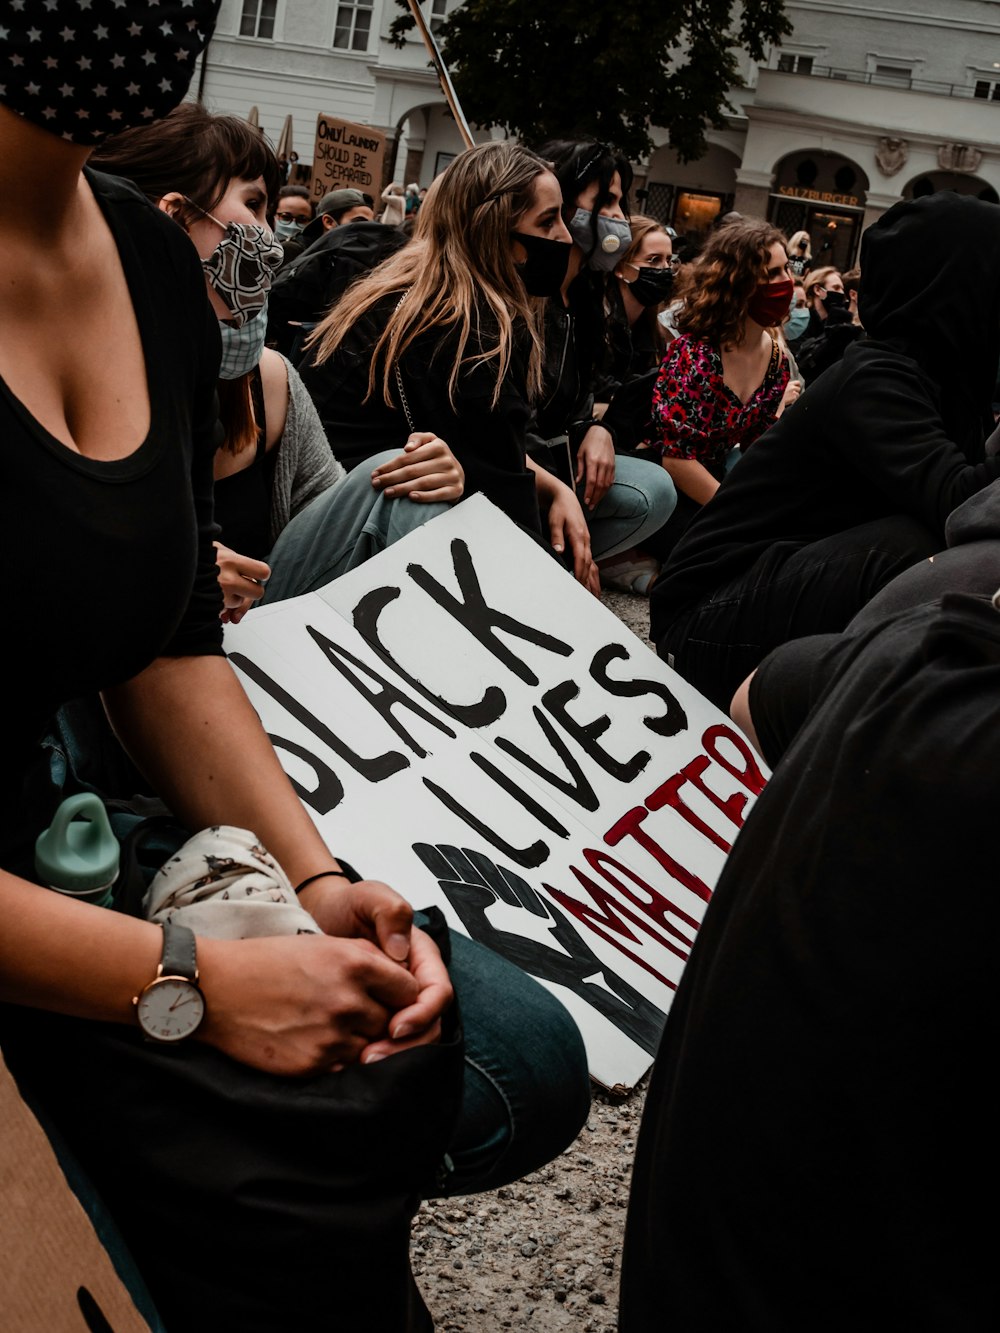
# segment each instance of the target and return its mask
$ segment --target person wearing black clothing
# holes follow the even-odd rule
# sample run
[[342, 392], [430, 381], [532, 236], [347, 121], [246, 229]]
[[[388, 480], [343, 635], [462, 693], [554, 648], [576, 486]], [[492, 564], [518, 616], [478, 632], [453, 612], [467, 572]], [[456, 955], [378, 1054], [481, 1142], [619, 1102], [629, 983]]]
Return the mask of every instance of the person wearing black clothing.
[[[251, 293], [233, 274], [265, 265], [271, 234], [250, 218], [217, 226], [218, 244], [204, 257], [181, 228], [126, 183], [86, 169], [94, 139], [166, 112], [187, 84], [158, 77], [182, 55], [190, 70], [215, 21], [215, 3], [165, 3], [95, 6], [103, 25], [99, 98], [81, 80], [77, 98], [48, 126], [56, 78], [45, 64], [65, 17], [39, 5], [0, 28], [0, 67], [17, 71], [0, 90], [0, 422], [5, 566], [15, 572], [7, 600], [9, 719], [0, 761], [0, 1037], [7, 1066], [100, 1190], [171, 1330], [271, 1333], [280, 1328], [426, 1328], [430, 1322], [408, 1271], [408, 1228], [420, 1191], [458, 1178], [441, 1171], [462, 1099], [462, 1042], [443, 956], [401, 896], [338, 865], [287, 777], [223, 650], [211, 497], [221, 333], [206, 281], [237, 318]], [[78, 776], [50, 744], [53, 712], [99, 690], [115, 732], [151, 790], [189, 830], [228, 824], [251, 830], [278, 860], [321, 935], [217, 940], [185, 931], [179, 951], [153, 922], [51, 891], [33, 865], [32, 844]], [[180, 965], [188, 988], [169, 1049], [141, 1021], [141, 998]], [[586, 1114], [587, 1086], [582, 1043], [570, 1017], [536, 986], [564, 1022], [558, 1048], [571, 1062], [560, 1076], [549, 1059], [545, 1075], [574, 1093], [572, 1133]], [[512, 1167], [519, 1108], [499, 1087], [495, 1098], [504, 1132], [464, 1146], [489, 1171]], [[495, 1017], [503, 993], [506, 1038], [510, 986], [476, 979], [472, 999]], [[41, 220], [15, 205], [20, 192], [47, 199]], [[133, 51], [120, 72], [109, 66], [114, 50]], [[551, 1143], [552, 1097], [546, 1097], [544, 1130]]]
[[279, 271], [269, 293], [267, 335], [268, 344], [297, 363], [302, 356], [304, 342], [313, 328], [325, 316], [355, 278], [375, 267], [407, 243], [408, 238], [396, 228], [388, 228], [377, 222], [359, 219], [334, 226], [309, 239], [304, 236], [305, 247]]
[[[802, 635], [840, 631], [875, 593], [904, 569], [943, 548], [946, 517], [956, 506], [1000, 475], [1000, 457], [983, 458], [984, 418], [990, 403], [1000, 347], [1000, 248], [995, 245], [997, 216], [992, 205], [946, 192], [898, 204], [865, 233], [859, 311], [869, 338], [852, 346], [754, 446], [687, 531], [651, 592], [651, 631], [659, 653], [720, 707], [727, 707], [736, 687], [773, 647]], [[970, 248], [982, 257], [974, 271], [961, 258]]]
[[852, 641], [809, 720], [753, 808], [728, 858], [674, 1000], [652, 1076], [638, 1140], [622, 1267], [619, 1333], [841, 1333], [847, 1329], [985, 1333], [997, 1325], [996, 1248], [993, 1230], [969, 1203], [971, 1188], [991, 1199], [998, 1181], [993, 1060], [998, 1036], [995, 948], [997, 929], [996, 775], [1000, 766], [1000, 615], [988, 599], [954, 594], [883, 621]]
[[[636, 486], [621, 486], [586, 518], [573, 488], [528, 455], [531, 405], [542, 393], [542, 346], [535, 297], [560, 288], [572, 248], [561, 213], [562, 199], [556, 179], [539, 156], [512, 145], [484, 144], [458, 157], [438, 179], [420, 212], [414, 241], [356, 284], [316, 330], [302, 373], [335, 453], [349, 470], [375, 453], [399, 446], [409, 429], [428, 429], [447, 442], [465, 472], [466, 495], [479, 491], [536, 537], [546, 534], [554, 552], [595, 595], [600, 592], [595, 558], [625, 550], [657, 523], [647, 494]], [[567, 384], [576, 382], [567, 351]]]
[[946, 550], [908, 569], [881, 590], [855, 616], [842, 634], [816, 635], [794, 640], [771, 652], [734, 697], [732, 715], [754, 742], [769, 764], [774, 768], [811, 712], [852, 638], [903, 610], [931, 602], [952, 591], [991, 597], [1000, 586], [1000, 480], [984, 488], [951, 513], [946, 524]]
[[605, 145], [590, 140], [549, 142], [539, 152], [551, 162], [563, 196], [563, 217], [574, 241], [564, 283], [546, 302], [544, 384], [532, 428], [531, 453], [538, 462], [576, 490], [589, 522], [600, 521], [609, 508], [632, 528], [632, 542], [602, 554], [619, 556], [613, 567], [634, 564], [641, 526], [645, 538], [663, 526], [676, 505], [676, 489], [651, 460], [630, 456], [631, 439], [617, 440], [619, 426], [627, 432], [634, 415], [629, 399], [633, 386], [604, 398], [604, 413], [595, 412], [596, 387], [610, 387], [602, 373], [606, 356], [608, 316], [604, 305], [609, 276], [632, 249], [632, 230], [625, 214], [633, 172], [626, 158]]

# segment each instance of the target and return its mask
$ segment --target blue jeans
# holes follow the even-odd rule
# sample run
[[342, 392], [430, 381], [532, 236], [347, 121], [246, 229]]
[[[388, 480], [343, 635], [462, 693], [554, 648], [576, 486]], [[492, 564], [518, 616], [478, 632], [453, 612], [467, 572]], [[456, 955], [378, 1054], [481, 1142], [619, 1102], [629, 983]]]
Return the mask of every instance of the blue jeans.
[[263, 601], [271, 603], [321, 588], [338, 576], [349, 571], [440, 514], [447, 512], [451, 506], [445, 502], [422, 503], [405, 497], [390, 499], [371, 486], [371, 470], [399, 455], [399, 451], [388, 451], [366, 460], [342, 482], [314, 499], [307, 507], [299, 512], [280, 534], [268, 558], [272, 571]]
[[[615, 482], [592, 513], [584, 509], [591, 535], [592, 556], [596, 561], [631, 549], [658, 530], [667, 522], [678, 501], [673, 481], [658, 463], [619, 454], [616, 458]], [[583, 483], [576, 488], [582, 504]]]
[[559, 1155], [573, 1141], [588, 1116], [590, 1096], [586, 1057], [579, 1030], [564, 1006], [533, 978], [486, 947], [452, 931], [450, 975], [459, 1001], [465, 1035], [465, 1071], [462, 1108], [448, 1152], [453, 1168], [441, 1192], [446, 1197], [497, 1188], [526, 1175]]

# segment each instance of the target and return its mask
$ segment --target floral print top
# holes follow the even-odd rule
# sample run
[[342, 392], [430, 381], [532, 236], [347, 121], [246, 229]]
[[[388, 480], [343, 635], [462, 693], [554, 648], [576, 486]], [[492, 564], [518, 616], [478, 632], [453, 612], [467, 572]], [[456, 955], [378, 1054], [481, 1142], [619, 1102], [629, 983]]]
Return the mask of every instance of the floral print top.
[[789, 365], [779, 348], [771, 358], [764, 379], [745, 405], [724, 382], [721, 355], [711, 343], [683, 334], [672, 342], [659, 370], [652, 398], [652, 430], [647, 444], [668, 457], [698, 461], [714, 472], [723, 466], [730, 450], [737, 444], [746, 449], [772, 425], [789, 379]]

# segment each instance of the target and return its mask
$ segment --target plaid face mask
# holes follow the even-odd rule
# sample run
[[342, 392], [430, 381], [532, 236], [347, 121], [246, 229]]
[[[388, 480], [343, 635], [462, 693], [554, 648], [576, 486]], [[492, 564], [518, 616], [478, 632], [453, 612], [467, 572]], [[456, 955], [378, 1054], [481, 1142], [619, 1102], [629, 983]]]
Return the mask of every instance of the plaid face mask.
[[219, 374], [221, 379], [234, 380], [247, 374], [259, 363], [265, 344], [267, 325], [266, 296], [265, 304], [257, 313], [249, 316], [241, 326], [219, 324], [222, 340], [222, 357]]

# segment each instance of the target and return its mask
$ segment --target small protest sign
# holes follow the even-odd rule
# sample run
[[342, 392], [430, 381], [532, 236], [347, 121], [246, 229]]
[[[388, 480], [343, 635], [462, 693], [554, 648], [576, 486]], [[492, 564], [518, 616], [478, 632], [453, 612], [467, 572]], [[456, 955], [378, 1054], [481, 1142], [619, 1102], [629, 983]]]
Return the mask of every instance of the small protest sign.
[[665, 665], [551, 558], [482, 497], [473, 497], [318, 593], [255, 611], [226, 634], [226, 647], [298, 792], [335, 853], [402, 892], [416, 906], [439, 905], [452, 925], [500, 952], [547, 985], [566, 1004], [582, 1029], [594, 1077], [608, 1085], [631, 1086], [652, 1062], [665, 1015], [726, 854], [766, 778], [758, 756], [729, 720]]
[[313, 199], [317, 201], [329, 192], [341, 188], [354, 188], [369, 194], [377, 201], [381, 193], [383, 168], [386, 146], [386, 134], [371, 127], [320, 114], [317, 119], [311, 190]]

